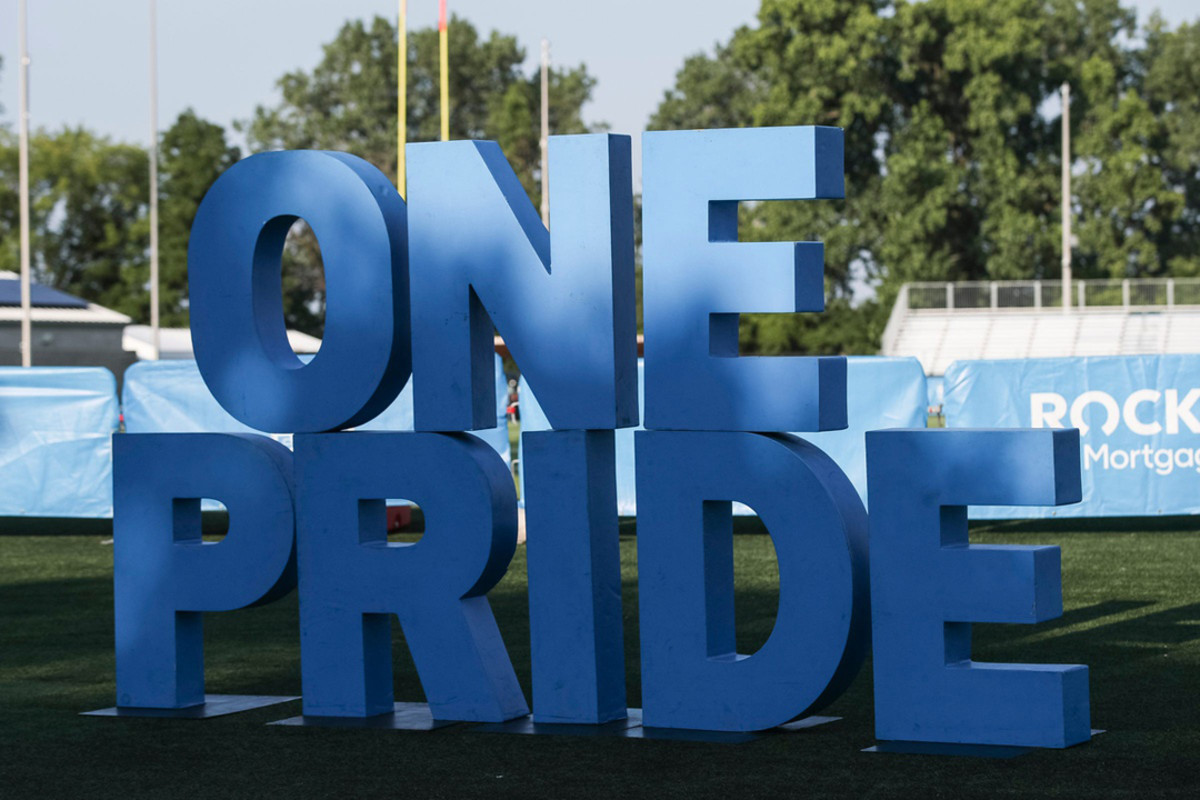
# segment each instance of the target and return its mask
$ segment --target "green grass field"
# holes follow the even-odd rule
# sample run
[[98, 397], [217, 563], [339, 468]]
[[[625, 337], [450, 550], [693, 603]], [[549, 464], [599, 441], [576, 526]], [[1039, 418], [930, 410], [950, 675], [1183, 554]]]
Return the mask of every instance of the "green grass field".
[[[746, 744], [487, 734], [459, 727], [431, 733], [267, 727], [266, 722], [299, 713], [299, 702], [205, 721], [83, 718], [77, 712], [113, 704], [111, 550], [97, 535], [0, 536], [0, 798], [106, 797], [525, 797], [550, 798], [679, 797], [1197, 797], [1200, 788], [1200, 532], [1178, 523], [1147, 531], [1021, 527], [973, 532], [975, 542], [1059, 544], [1063, 550], [1065, 616], [1044, 626], [977, 626], [975, 656], [978, 660], [1083, 663], [1091, 668], [1093, 726], [1110, 731], [1086, 745], [1063, 751], [1039, 751], [1010, 760], [866, 754], [859, 751], [873, 742], [870, 664], [848, 692], [825, 712], [845, 719], [805, 732], [774, 735]], [[297, 606], [294, 596], [272, 606], [207, 617], [207, 683], [210, 693], [300, 694]], [[737, 610], [740, 648], [748, 652], [765, 639], [773, 621], [777, 596], [774, 554], [767, 536], [736, 536]], [[529, 693], [529, 647], [523, 553], [520, 549], [508, 576], [490, 596], [522, 683]], [[623, 525], [629, 704], [639, 706], [635, 543], [628, 520]], [[419, 700], [422, 695], [400, 636], [396, 636], [396, 699]]]

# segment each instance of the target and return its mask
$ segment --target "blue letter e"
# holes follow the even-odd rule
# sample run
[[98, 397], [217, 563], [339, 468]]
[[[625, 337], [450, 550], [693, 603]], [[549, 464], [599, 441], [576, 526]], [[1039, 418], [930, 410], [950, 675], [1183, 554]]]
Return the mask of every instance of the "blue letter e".
[[971, 660], [971, 622], [1035, 623], [1062, 615], [1060, 557], [1058, 547], [969, 545], [966, 505], [1058, 505], [1080, 501], [1081, 492], [1078, 430], [1018, 430], [916, 429], [867, 432], [876, 730], [879, 740], [1048, 747], [1066, 747], [1090, 739], [1088, 672], [1085, 666], [977, 663]]

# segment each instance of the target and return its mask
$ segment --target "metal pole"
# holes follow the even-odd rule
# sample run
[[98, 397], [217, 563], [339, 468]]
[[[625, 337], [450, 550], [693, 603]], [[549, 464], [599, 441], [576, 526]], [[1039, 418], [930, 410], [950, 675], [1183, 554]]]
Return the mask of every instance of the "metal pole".
[[1062, 99], [1062, 245], [1062, 279], [1063, 311], [1068, 312], [1071, 306], [1072, 257], [1071, 248], [1071, 184], [1070, 161], [1070, 88], [1068, 83], [1064, 82], [1061, 87]]
[[30, 244], [29, 163], [29, 61], [27, 38], [27, 0], [21, 0], [19, 6], [19, 201], [21, 296], [21, 355], [23, 367], [30, 367], [32, 363], [32, 324]]
[[441, 122], [441, 140], [447, 142], [450, 138], [449, 122], [450, 118], [449, 95], [449, 58], [448, 25], [446, 5], [446, 0], [440, 0], [439, 11], [439, 32], [440, 100]]
[[398, 43], [398, 149], [397, 188], [402, 199], [406, 198], [406, 157], [407, 121], [407, 0], [399, 0]]
[[549, 117], [549, 76], [550, 46], [547, 39], [542, 39], [541, 46], [541, 135], [540, 139], [541, 161], [541, 214], [543, 223], [549, 227], [549, 188], [548, 159]]
[[158, 110], [157, 67], [157, 25], [156, 0], [150, 0], [150, 51], [149, 55], [150, 101], [149, 187], [150, 193], [150, 322], [152, 330], [153, 358], [158, 361], [161, 350], [159, 309], [160, 305], [158, 192]]

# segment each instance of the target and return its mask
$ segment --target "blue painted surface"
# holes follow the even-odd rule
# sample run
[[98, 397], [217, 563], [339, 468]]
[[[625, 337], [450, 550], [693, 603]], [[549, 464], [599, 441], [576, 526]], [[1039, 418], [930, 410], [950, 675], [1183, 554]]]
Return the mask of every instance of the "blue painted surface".
[[627, 717], [614, 440], [613, 431], [542, 431], [525, 434], [523, 448], [524, 485], [530, 493], [526, 502], [527, 554], [534, 712], [535, 723], [600, 724]]
[[[252, 432], [251, 428], [239, 422], [221, 407], [206, 387], [195, 362], [186, 360], [141, 361], [131, 366], [125, 374], [123, 397], [126, 430], [135, 433], [197, 432]], [[507, 463], [511, 462], [510, 444], [505, 423], [508, 390], [499, 355], [494, 355], [496, 379], [493, 390], [494, 413], [498, 427], [480, 432], [478, 436], [494, 448]], [[411, 380], [395, 401], [379, 415], [363, 425], [360, 429], [403, 431], [413, 429]], [[276, 438], [290, 446], [291, 436], [283, 433]]]
[[629, 137], [604, 134], [550, 138], [551, 231], [547, 231], [496, 143], [467, 141], [408, 145], [408, 183], [416, 421], [419, 430], [457, 431], [490, 428], [494, 423], [490, 399], [493, 322], [524, 375], [538, 389], [552, 425], [559, 429], [612, 429], [638, 423], [635, 385], [636, 345], [632, 192]]
[[111, 437], [120, 424], [114, 375], [104, 368], [0, 367], [0, 488], [0, 516], [105, 518], [112, 515]]
[[[411, 374], [406, 220], [404, 204], [387, 177], [365, 161], [343, 153], [292, 151], [256, 154], [237, 163], [217, 180], [199, 207], [191, 230], [188, 255], [191, 329], [196, 361], [213, 396], [232, 416], [253, 429], [274, 433], [325, 431], [362, 425], [391, 404]], [[321, 349], [308, 363], [301, 362], [287, 342], [280, 285], [281, 256], [288, 231], [297, 219], [305, 219], [320, 243], [326, 286], [325, 326]]]
[[[118, 704], [176, 708], [204, 700], [200, 613], [272, 600], [299, 579], [305, 715], [356, 719], [393, 713], [391, 615], [398, 616], [434, 719], [501, 723], [529, 712], [486, 597], [508, 568], [517, 543], [516, 495], [504, 459], [466, 429], [489, 429], [506, 448], [504, 380], [491, 353], [494, 321], [546, 409], [537, 432], [537, 400], [524, 398], [535, 707], [539, 721], [602, 724], [625, 713], [616, 510], [636, 481], [640, 502], [638, 549], [643, 704], [646, 729], [741, 732], [770, 728], [820, 709], [846, 689], [866, 655], [875, 608], [877, 734], [881, 740], [1064, 747], [1089, 736], [1085, 667], [977, 664], [970, 659], [971, 622], [1039, 622], [1062, 613], [1058, 549], [969, 547], [966, 538], [967, 503], [1073, 503], [1079, 496], [1079, 438], [1067, 431], [874, 431], [870, 427], [925, 423], [926, 383], [915, 360], [739, 357], [736, 347], [739, 313], [819, 311], [825, 303], [820, 243], [738, 243], [738, 202], [842, 197], [842, 133], [826, 127], [646, 134], [646, 431], [613, 431], [638, 423], [633, 292], [631, 177], [627, 136], [563, 137], [551, 145], [553, 233], [544, 229], [498, 147], [474, 141], [416, 145], [410, 150], [410, 215], [385, 177], [358, 159], [332, 153], [275, 153], [246, 159], [223, 176], [203, 204], [191, 239], [193, 317], [199, 366], [131, 370], [131, 427], [194, 425], [193, 417], [295, 435], [295, 456], [262, 436], [129, 434], [116, 442]], [[321, 239], [329, 285], [326, 340], [316, 358], [302, 363], [286, 345], [278, 287], [279, 253], [291, 222], [302, 216]], [[780, 570], [779, 611], [771, 636], [753, 655], [736, 653], [731, 515], [736, 507], [759, 513], [773, 540]], [[385, 503], [398, 497], [420, 504], [428, 527], [415, 544], [387, 541]], [[428, 432], [328, 431], [413, 424], [398, 395], [409, 374], [408, 257], [412, 260], [414, 426]], [[231, 534], [214, 546], [199, 541], [200, 497], [229, 506]], [[202, 374], [213, 394], [173, 405], [162, 398]], [[1125, 421], [1136, 428], [1148, 396], [1135, 393]], [[869, 565], [864, 488], [874, 504]], [[1176, 396], [1175, 424], [1190, 420], [1186, 396]], [[153, 376], [169, 377], [170, 392], [145, 391]], [[782, 431], [814, 431], [815, 444]]]
[[1086, 666], [982, 663], [971, 660], [971, 623], [1036, 623], [1062, 616], [1060, 555], [1058, 547], [969, 545], [966, 506], [972, 504], [1062, 505], [1080, 500], [1080, 478], [1077, 431], [927, 429], [876, 431], [867, 434], [871, 494], [870, 545], [876, 736], [882, 740], [1049, 747], [1066, 747], [1090, 739], [1088, 672]]
[[822, 243], [738, 242], [738, 201], [843, 198], [843, 131], [825, 127], [781, 127], [777, 128], [648, 132], [643, 135], [643, 295], [646, 374], [644, 417], [646, 429], [781, 431], [837, 430], [846, 427], [846, 365], [841, 357], [738, 357], [738, 318], [741, 313], [822, 311], [824, 307], [823, 248]]
[[949, 427], [992, 427], [1079, 428], [1083, 502], [1059, 508], [1015, 508], [972, 506], [971, 518], [1098, 517], [1200, 514], [1200, 355], [1147, 356], [973, 361], [957, 361], [946, 371], [945, 416]]
[[[857, 672], [868, 649], [870, 635], [866, 515], [857, 494], [837, 465], [816, 447], [794, 436], [743, 433], [642, 431], [637, 434], [639, 498], [638, 535], [639, 607], [644, 725], [655, 727], [734, 731], [767, 729], [820, 709], [843, 692]], [[773, 540], [779, 568], [780, 592], [776, 624], [764, 645], [753, 655], [736, 654], [735, 637], [731, 502], [736, 498], [757, 510]]]
[[[114, 593], [117, 705], [124, 707], [178, 708], [204, 703], [202, 612], [234, 610], [275, 600], [295, 587], [295, 526], [291, 452], [263, 436], [218, 434], [126, 434], [114, 438]], [[229, 508], [229, 529], [221, 542], [202, 542], [199, 498], [214, 498]]]
[[[845, 430], [801, 434], [803, 438], [824, 450], [848, 476], [862, 499], [867, 504], [867, 482], [865, 434], [868, 430], [896, 427], [918, 427], [926, 424], [926, 378], [916, 358], [847, 357], [848, 411], [848, 426]], [[616, 449], [618, 509], [621, 516], [635, 516], [637, 512], [634, 430], [624, 429], [615, 432]], [[545, 430], [550, 427], [533, 391], [522, 379], [519, 387], [521, 432]], [[742, 503], [734, 503], [734, 515], [748, 515], [754, 513]], [[525, 472], [521, 470], [522, 498], [526, 497]], [[642, 364], [639, 364], [639, 393], [641, 389]]]
[[[503, 460], [482, 441], [467, 434], [355, 432], [295, 436], [297, 485], [303, 702], [306, 716], [364, 717], [393, 711], [391, 613], [398, 617], [434, 719], [499, 722], [529, 713], [485, 594], [504, 576], [517, 544], [516, 488]], [[425, 513], [426, 529], [418, 543], [387, 543], [385, 498], [405, 498], [416, 502]]]

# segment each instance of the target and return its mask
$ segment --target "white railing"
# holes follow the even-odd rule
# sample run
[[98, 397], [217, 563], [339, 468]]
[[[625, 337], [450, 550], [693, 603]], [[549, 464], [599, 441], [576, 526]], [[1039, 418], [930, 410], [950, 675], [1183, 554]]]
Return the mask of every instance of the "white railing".
[[[1062, 282], [1057, 280], [1017, 281], [926, 282], [906, 284], [898, 296], [895, 311], [902, 311], [993, 309], [1062, 309]], [[1077, 307], [1170, 308], [1177, 306], [1200, 306], [1200, 278], [1163, 278], [1159, 279], [1075, 280], [1072, 287], [1072, 305]]]

